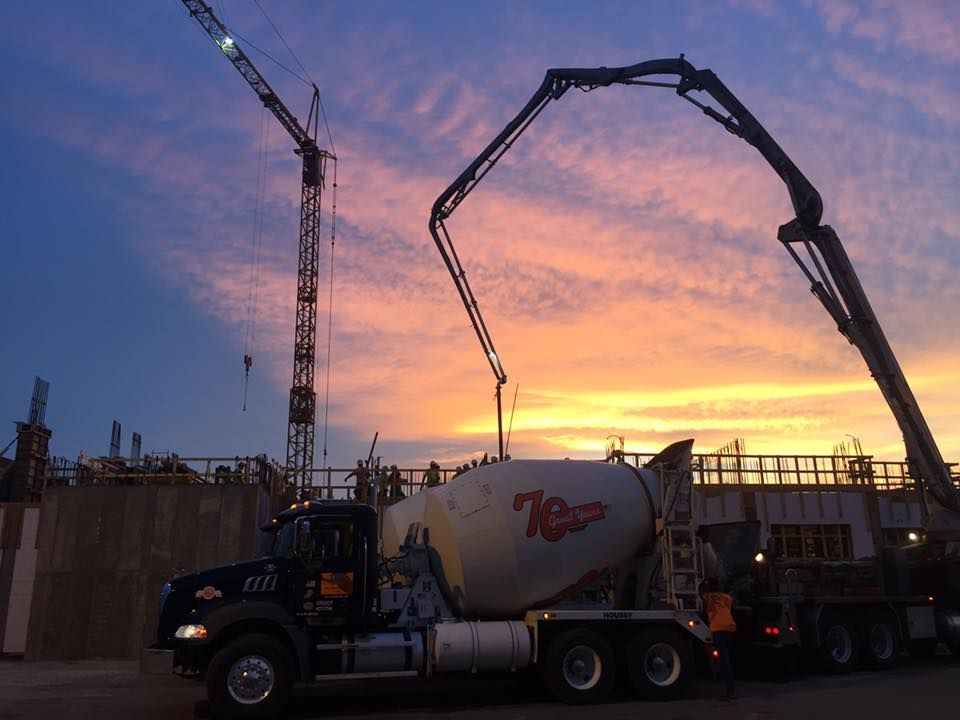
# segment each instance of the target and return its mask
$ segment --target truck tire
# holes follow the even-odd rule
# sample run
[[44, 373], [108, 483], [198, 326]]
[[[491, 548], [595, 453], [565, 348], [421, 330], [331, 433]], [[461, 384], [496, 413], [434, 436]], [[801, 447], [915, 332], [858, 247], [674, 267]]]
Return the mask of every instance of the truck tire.
[[694, 669], [694, 659], [693, 652], [688, 642], [676, 632], [668, 628], [650, 627], [641, 631], [627, 644], [626, 651], [627, 669], [630, 683], [636, 694], [645, 699], [662, 701], [675, 699], [683, 694], [692, 677]]
[[873, 669], [887, 669], [896, 664], [899, 653], [898, 631], [888, 615], [877, 612], [872, 612], [867, 615], [861, 626], [861, 637], [862, 657], [864, 666]]
[[294, 664], [286, 645], [276, 637], [266, 634], [252, 634], [239, 637], [225, 644], [211, 659], [206, 675], [207, 691], [214, 717], [219, 718], [237, 718], [245, 720], [274, 718], [281, 712], [289, 700], [294, 678]]
[[543, 672], [546, 686], [555, 698], [567, 704], [590, 704], [602, 702], [609, 696], [614, 687], [616, 678], [616, 662], [614, 654], [608, 642], [596, 632], [584, 629], [574, 629], [561, 633], [550, 643], [546, 653]]
[[845, 674], [856, 670], [859, 664], [860, 644], [860, 636], [853, 625], [842, 614], [827, 610], [823, 612], [818, 623], [820, 642], [817, 653], [820, 668], [829, 674]]

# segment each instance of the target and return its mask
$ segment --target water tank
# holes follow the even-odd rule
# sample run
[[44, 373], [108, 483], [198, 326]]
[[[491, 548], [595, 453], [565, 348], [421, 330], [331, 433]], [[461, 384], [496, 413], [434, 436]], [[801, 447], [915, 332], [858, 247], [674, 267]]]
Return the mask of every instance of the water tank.
[[660, 497], [659, 482], [655, 472], [619, 465], [582, 461], [514, 460], [476, 468], [443, 486], [431, 488], [390, 508], [384, 520], [384, 552], [401, 540], [410, 522], [422, 521], [441, 567], [434, 567], [456, 612], [460, 617], [517, 618], [528, 609], [551, 604], [581, 585], [587, 584], [652, 542]]

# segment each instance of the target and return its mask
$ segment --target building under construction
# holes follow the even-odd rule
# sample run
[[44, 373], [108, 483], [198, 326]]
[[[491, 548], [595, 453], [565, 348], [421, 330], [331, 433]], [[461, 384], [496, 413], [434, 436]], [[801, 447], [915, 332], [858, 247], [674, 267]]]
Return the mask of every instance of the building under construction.
[[[142, 639], [153, 630], [154, 599], [166, 576], [248, 557], [255, 549], [257, 528], [281, 502], [289, 502], [281, 464], [262, 455], [239, 458], [161, 456], [137, 458], [81, 457], [74, 461], [41, 459], [35, 454], [37, 438], [49, 438], [50, 430], [38, 433], [35, 424], [21, 423], [24, 446], [14, 462], [0, 468], [0, 487], [8, 499], [15, 488], [20, 496], [0, 504], [0, 640], [2, 652], [43, 659], [61, 659], [93, 656], [136, 657]], [[878, 460], [870, 456], [708, 454], [695, 455], [693, 507], [699, 524], [755, 520], [761, 524], [761, 541], [783, 558], [842, 561], [876, 556], [882, 548], [910, 543], [922, 534], [924, 508], [907, 463]], [[125, 617], [134, 639], [103, 645], [103, 636], [91, 630], [86, 641], [80, 635], [70, 644], [49, 641], [53, 628], [94, 628], [107, 610], [94, 604], [57, 602], [66, 586], [75, 598], [110, 587], [103, 599], [111, 618]], [[315, 468], [309, 473], [313, 497], [342, 502], [355, 501], [355, 485], [344, 480], [353, 468]], [[424, 468], [400, 468], [404, 496], [418, 492], [423, 484]], [[616, 450], [606, 460], [641, 465], [654, 454]], [[445, 483], [457, 471], [444, 467], [440, 480]], [[121, 596], [112, 588], [126, 587]]]

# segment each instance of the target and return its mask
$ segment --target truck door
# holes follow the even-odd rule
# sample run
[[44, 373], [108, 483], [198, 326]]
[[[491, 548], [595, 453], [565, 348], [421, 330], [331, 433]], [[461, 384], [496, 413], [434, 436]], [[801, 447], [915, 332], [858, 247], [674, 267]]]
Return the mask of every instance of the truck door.
[[320, 515], [299, 518], [296, 522], [296, 570], [291, 574], [290, 611], [311, 625], [352, 629], [361, 622], [365, 600], [363, 596], [366, 591], [365, 564], [362, 556], [366, 548], [349, 517], [326, 517]]

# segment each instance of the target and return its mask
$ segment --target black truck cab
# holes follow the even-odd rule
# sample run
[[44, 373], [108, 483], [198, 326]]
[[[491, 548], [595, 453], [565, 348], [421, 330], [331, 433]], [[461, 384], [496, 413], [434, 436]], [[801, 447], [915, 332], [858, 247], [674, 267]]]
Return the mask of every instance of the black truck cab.
[[271, 541], [267, 556], [177, 577], [165, 584], [161, 596], [157, 641], [152, 650], [172, 651], [174, 672], [201, 678], [218, 669], [211, 664], [223, 648], [242, 638], [267, 636], [282, 649], [283, 658], [275, 663], [291, 681], [311, 678], [315, 640], [328, 632], [337, 635], [362, 632], [375, 621], [377, 590], [377, 514], [371, 507], [364, 505], [302, 501], [277, 514], [263, 530]]

